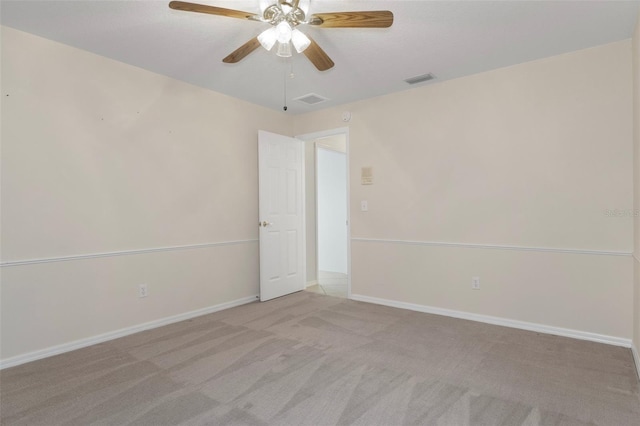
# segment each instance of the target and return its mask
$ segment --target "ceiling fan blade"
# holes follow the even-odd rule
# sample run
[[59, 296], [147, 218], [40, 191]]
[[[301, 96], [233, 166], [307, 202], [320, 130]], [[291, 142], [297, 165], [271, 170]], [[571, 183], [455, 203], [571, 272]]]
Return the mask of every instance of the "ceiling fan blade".
[[311, 43], [303, 52], [305, 55], [313, 64], [319, 71], [325, 71], [333, 67], [334, 63], [328, 55], [324, 51], [314, 40], [309, 37]]
[[326, 28], [352, 28], [356, 27], [363, 28], [383, 28], [390, 27], [393, 22], [393, 13], [390, 11], [363, 11], [359, 12], [345, 12], [323, 13], [312, 14], [308, 24]]
[[212, 6], [193, 3], [178, 1], [170, 1], [169, 7], [176, 10], [187, 11], [210, 14], [230, 17], [242, 19], [255, 19], [256, 15], [252, 13], [229, 9]]
[[247, 42], [223, 59], [223, 63], [237, 63], [243, 59], [261, 45], [256, 37], [255, 37]]

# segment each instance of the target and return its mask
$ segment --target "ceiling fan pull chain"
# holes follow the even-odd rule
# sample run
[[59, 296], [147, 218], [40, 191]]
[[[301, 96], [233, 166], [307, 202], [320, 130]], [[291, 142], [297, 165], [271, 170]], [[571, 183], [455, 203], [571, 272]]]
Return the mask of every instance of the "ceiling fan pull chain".
[[287, 77], [286, 62], [285, 65], [285, 72], [283, 73], [284, 79], [284, 95], [283, 104], [284, 102], [283, 110], [286, 112], [288, 108], [287, 105]]

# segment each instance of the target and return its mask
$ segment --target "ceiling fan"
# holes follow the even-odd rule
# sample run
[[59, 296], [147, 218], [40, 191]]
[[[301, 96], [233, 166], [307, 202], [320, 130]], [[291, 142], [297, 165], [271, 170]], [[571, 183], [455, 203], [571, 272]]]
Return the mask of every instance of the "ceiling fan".
[[383, 28], [390, 27], [393, 22], [393, 15], [391, 11], [366, 11], [322, 13], [313, 14], [307, 17], [305, 11], [299, 6], [300, 0], [278, 0], [264, 9], [262, 16], [252, 13], [206, 5], [177, 1], [171, 1], [168, 7], [178, 10], [210, 14], [269, 23], [271, 27], [250, 40], [223, 59], [224, 63], [237, 63], [261, 45], [267, 50], [271, 50], [277, 41], [277, 55], [283, 57], [290, 57], [292, 53], [291, 49], [292, 45], [298, 53], [304, 53], [317, 69], [324, 72], [334, 66], [334, 62], [314, 40], [300, 31], [297, 27], [301, 25], [310, 25], [321, 28]]

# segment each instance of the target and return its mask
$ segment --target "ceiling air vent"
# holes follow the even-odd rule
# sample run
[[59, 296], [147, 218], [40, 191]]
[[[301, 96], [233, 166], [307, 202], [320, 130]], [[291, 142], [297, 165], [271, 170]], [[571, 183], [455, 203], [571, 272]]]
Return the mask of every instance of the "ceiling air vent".
[[312, 93], [293, 99], [299, 101], [305, 103], [309, 105], [314, 105], [328, 100], [328, 99], [319, 95]]
[[428, 74], [420, 75], [403, 80], [407, 83], [412, 85], [415, 84], [435, 79], [436, 78], [433, 74], [429, 73]]

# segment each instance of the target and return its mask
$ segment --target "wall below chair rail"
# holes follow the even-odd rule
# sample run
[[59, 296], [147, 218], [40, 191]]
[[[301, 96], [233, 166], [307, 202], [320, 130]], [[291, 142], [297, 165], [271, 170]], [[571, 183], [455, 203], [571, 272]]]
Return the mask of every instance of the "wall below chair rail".
[[[2, 360], [81, 340], [167, 318], [254, 296], [258, 293], [258, 245], [256, 240], [235, 243], [120, 255], [116, 253], [109, 256], [10, 266], [5, 266], [2, 271], [2, 310], [1, 314]], [[148, 297], [138, 297], [138, 284], [148, 284]]]
[[[631, 254], [622, 255], [497, 248], [432, 245], [416, 242], [367, 241], [355, 239], [352, 245], [353, 253], [352, 292], [386, 300], [433, 307], [481, 316], [502, 318], [544, 327], [576, 331], [573, 336], [626, 346], [630, 346], [633, 290], [630, 284], [633, 275]], [[471, 289], [472, 279], [475, 275], [480, 278], [480, 290]]]

